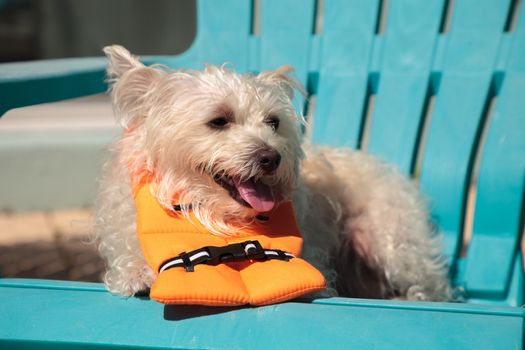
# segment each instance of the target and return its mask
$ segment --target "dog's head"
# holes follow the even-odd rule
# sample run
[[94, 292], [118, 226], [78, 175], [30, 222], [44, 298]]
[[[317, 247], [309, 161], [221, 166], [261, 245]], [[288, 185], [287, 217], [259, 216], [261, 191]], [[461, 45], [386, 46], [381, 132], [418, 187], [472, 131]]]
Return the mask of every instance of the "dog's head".
[[171, 70], [160, 66], [146, 67], [121, 46], [111, 46], [104, 49], [109, 59], [108, 75], [112, 84], [112, 98], [116, 114], [125, 131], [120, 144], [124, 162], [138, 175], [143, 167], [154, 174], [153, 193], [165, 207], [170, 208], [175, 198], [184, 208], [191, 203], [194, 213], [200, 221], [218, 231], [229, 226], [229, 222], [251, 220], [257, 213], [271, 211], [280, 201], [289, 199], [296, 182], [302, 152], [300, 144], [300, 118], [296, 115], [292, 102], [293, 90], [302, 89], [299, 83], [288, 75], [292, 68], [286, 67], [256, 75], [240, 75], [224, 67], [208, 66], [202, 71]]

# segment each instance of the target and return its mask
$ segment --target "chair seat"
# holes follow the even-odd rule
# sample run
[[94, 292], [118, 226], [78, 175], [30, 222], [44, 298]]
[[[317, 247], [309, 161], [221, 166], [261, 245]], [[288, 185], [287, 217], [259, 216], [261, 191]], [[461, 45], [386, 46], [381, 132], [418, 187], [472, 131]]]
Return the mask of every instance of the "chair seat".
[[5, 279], [0, 281], [0, 297], [10, 303], [3, 304], [0, 316], [0, 348], [26, 348], [47, 346], [54, 348], [133, 348], [137, 347], [191, 349], [217, 348], [238, 349], [349, 349], [442, 349], [451, 347], [465, 349], [513, 349], [521, 347], [525, 313], [524, 309], [448, 303], [431, 303], [337, 298], [319, 299], [309, 302], [300, 301], [255, 308], [224, 308], [185, 306], [165, 306], [145, 298], [121, 298], [108, 294], [101, 284]]

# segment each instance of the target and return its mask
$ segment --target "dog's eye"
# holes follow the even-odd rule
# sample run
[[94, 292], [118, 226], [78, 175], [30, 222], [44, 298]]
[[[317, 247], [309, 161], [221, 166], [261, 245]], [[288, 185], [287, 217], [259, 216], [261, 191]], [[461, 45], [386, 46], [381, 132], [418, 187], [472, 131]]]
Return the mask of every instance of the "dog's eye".
[[269, 116], [265, 121], [265, 123], [272, 127], [273, 130], [277, 130], [280, 122], [278, 117], [274, 116]]
[[208, 122], [208, 125], [213, 128], [219, 129], [227, 127], [230, 123], [230, 119], [228, 117], [224, 116], [220, 116], [218, 117], [217, 117]]

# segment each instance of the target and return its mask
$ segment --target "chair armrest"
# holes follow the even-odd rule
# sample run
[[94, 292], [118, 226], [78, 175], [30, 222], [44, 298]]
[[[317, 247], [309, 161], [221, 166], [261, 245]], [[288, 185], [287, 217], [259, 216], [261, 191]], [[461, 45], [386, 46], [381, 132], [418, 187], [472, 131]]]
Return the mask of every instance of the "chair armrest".
[[0, 116], [10, 109], [35, 104], [56, 101], [98, 93], [107, 89], [104, 79], [106, 61], [102, 56], [93, 58], [79, 58], [46, 60], [0, 64]]
[[[0, 64], [0, 117], [8, 110], [19, 107], [42, 103], [51, 102], [99, 93], [108, 89], [105, 80], [105, 72], [107, 61], [105, 57], [89, 57], [87, 58], [69, 58], [7, 63]], [[147, 65], [158, 63], [173, 67], [195, 68], [199, 66], [193, 48], [181, 54], [174, 56], [145, 56], [140, 59]]]

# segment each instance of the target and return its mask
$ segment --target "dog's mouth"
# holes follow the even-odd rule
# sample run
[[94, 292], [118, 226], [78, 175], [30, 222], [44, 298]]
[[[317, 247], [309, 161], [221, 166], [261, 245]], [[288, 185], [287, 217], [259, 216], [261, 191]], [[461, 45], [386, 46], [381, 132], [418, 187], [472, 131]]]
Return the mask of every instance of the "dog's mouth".
[[253, 178], [245, 180], [242, 180], [238, 177], [233, 177], [217, 175], [214, 178], [215, 182], [225, 189], [233, 199], [242, 205], [253, 209], [258, 212], [269, 212], [275, 205], [275, 200], [272, 188], [260, 180]]

